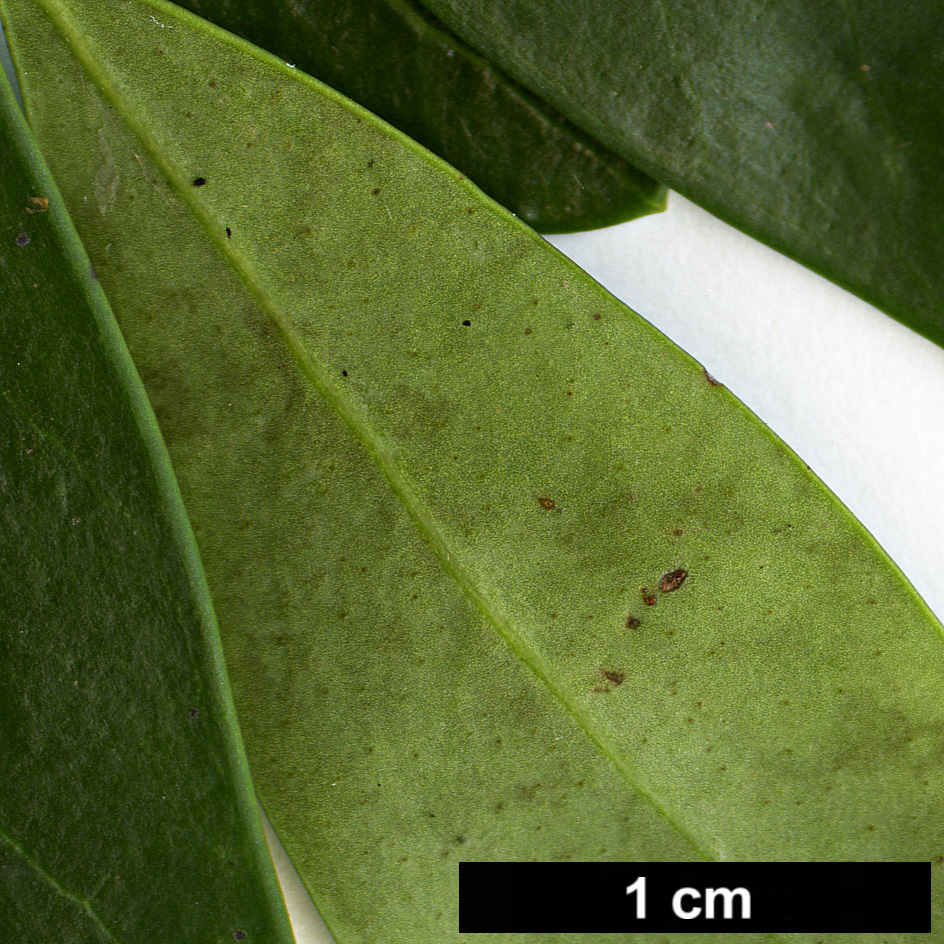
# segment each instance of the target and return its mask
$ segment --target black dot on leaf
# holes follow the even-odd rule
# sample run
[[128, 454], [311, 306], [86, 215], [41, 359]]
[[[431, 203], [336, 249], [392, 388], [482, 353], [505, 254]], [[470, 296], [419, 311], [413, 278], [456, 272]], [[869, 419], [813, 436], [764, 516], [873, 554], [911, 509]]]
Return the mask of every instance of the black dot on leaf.
[[191, 708], [189, 712], [189, 718], [196, 720], [199, 716], [199, 712], [197, 708]]
[[465, 320], [461, 323], [466, 327], [471, 326], [471, 321], [469, 320]]
[[241, 930], [235, 930], [233, 934], [235, 940], [240, 941], [244, 940], [247, 936], [245, 932]]
[[28, 245], [30, 241], [30, 237], [27, 233], [23, 232], [18, 234], [15, 238], [16, 245], [22, 247]]
[[231, 238], [232, 234], [230, 227], [226, 227], [226, 234], [227, 238]]
[[207, 182], [204, 177], [196, 177], [192, 183], [194, 187], [200, 187], [204, 186]]

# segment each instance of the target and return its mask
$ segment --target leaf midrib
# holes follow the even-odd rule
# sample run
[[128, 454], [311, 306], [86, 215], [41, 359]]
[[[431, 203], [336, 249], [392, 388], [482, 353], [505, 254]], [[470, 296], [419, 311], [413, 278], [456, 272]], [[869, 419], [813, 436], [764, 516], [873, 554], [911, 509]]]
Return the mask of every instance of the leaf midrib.
[[[388, 5], [399, 13], [418, 33], [427, 32], [441, 42], [454, 48], [461, 57], [474, 64], [476, 68], [491, 71], [498, 75], [506, 85], [506, 91], [511, 94], [519, 101], [526, 102], [530, 108], [540, 111], [544, 118], [552, 123], [564, 122], [582, 135], [586, 135], [601, 152], [611, 155], [614, 159], [623, 160], [618, 154], [558, 112], [559, 118], [555, 119], [551, 113], [557, 110], [542, 97], [529, 89], [483, 55], [440, 20], [428, 6], [418, 0], [387, 0]], [[653, 213], [664, 211], [664, 202], [649, 197], [646, 190], [637, 182], [633, 182], [633, 194]]]
[[[294, 325], [234, 243], [221, 237], [225, 229], [198, 197], [188, 178], [162, 151], [134, 106], [120, 93], [104, 64], [94, 56], [84, 39], [83, 32], [61, 0], [36, 0], [66, 41], [82, 68], [137, 138], [173, 190], [185, 204], [262, 309], [278, 329], [304, 376], [349, 426], [368, 451], [443, 566], [469, 600], [501, 636], [517, 656], [543, 682], [628, 783], [642, 797], [649, 802], [703, 860], [717, 860], [654, 794], [641, 784], [628, 761], [573, 700], [547, 660], [518, 633], [499, 607], [485, 595], [455, 556], [444, 537], [397, 464], [393, 451], [368, 421], [344, 395], [324, 364], [305, 346]], [[176, 7], [172, 8], [158, 0], [146, 0], [148, 6], [170, 17], [186, 21], [247, 54], [286, 73], [286, 78], [309, 84], [321, 91], [320, 83], [285, 66], [280, 60]], [[378, 121], [369, 112], [357, 109], [371, 124]], [[428, 154], [425, 158], [440, 163]]]

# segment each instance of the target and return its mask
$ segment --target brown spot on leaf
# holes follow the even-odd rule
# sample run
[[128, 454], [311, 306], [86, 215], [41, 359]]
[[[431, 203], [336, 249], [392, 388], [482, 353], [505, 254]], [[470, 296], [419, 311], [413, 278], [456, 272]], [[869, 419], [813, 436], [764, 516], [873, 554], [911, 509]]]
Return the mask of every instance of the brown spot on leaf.
[[627, 629], [634, 629], [638, 628], [641, 624], [641, 620], [634, 616], [630, 615], [627, 619], [625, 624]]
[[663, 576], [660, 581], [659, 588], [661, 592], [666, 593], [674, 591], [678, 589], [686, 579], [688, 575], [684, 569], [678, 569]]
[[606, 680], [617, 686], [621, 685], [625, 681], [626, 675], [625, 671], [617, 670], [611, 670], [603, 669], [602, 674]]
[[643, 587], [640, 590], [641, 599], [646, 606], [654, 606], [657, 602], [657, 597], [647, 588]]
[[556, 510], [557, 507], [555, 501], [547, 497], [539, 497], [538, 502], [543, 509], [548, 510]]
[[39, 213], [48, 211], [49, 202], [47, 198], [31, 196], [29, 199], [35, 209], [28, 207], [26, 209], [28, 213]]
[[199, 716], [199, 712], [197, 708], [190, 708], [189, 715], [190, 719], [196, 720]]
[[20, 232], [15, 238], [15, 242], [17, 246], [24, 247], [29, 244], [30, 238], [28, 234], [24, 232]]
[[705, 378], [709, 384], [714, 387], [722, 387], [723, 385], [705, 369], [703, 371]]

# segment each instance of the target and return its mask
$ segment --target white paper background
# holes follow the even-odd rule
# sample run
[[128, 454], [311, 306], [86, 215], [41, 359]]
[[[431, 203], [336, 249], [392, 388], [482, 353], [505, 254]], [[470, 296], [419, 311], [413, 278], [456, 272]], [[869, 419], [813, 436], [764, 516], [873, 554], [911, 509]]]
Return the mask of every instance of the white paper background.
[[[940, 563], [940, 537], [944, 532], [944, 352], [847, 293], [715, 219], [673, 193], [668, 212], [602, 231], [551, 238], [552, 243], [697, 359], [779, 435], [794, 448], [884, 546], [940, 619], [944, 614], [944, 578]], [[299, 944], [325, 944], [331, 940], [271, 830], [270, 837]]]

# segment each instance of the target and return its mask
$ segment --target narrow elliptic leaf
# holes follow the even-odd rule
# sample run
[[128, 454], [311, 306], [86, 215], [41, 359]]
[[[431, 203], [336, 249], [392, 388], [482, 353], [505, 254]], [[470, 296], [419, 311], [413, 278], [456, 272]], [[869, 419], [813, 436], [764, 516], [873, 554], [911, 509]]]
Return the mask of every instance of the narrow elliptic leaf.
[[0, 676], [0, 937], [16, 944], [115, 944], [156, 941], [202, 944], [233, 941], [288, 944], [293, 940], [259, 821], [223, 665], [217, 629], [191, 534], [153, 416], [109, 308], [6, 82], [0, 74], [0, 282], [4, 302], [0, 330]]
[[944, 344], [944, 243], [941, 224], [944, 212], [944, 58], [940, 54], [944, 4], [859, 0], [772, 4], [756, 0], [722, 3], [711, 0], [588, 0], [575, 16], [573, 3], [558, 0], [425, 0], [427, 6], [463, 39], [614, 151], [718, 216], [837, 282], [938, 344]]
[[[938, 811], [944, 780], [944, 644], [940, 628], [891, 562], [803, 464], [689, 357], [440, 161], [353, 104], [268, 55], [158, 0], [3, 0], [26, 103], [118, 313], [168, 442], [211, 583], [255, 782], [272, 821], [339, 942], [456, 941], [457, 862], [464, 859], [731, 860], [936, 860], [944, 851], [944, 826]], [[933, 892], [939, 930], [943, 895], [938, 871]]]
[[472, 50], [412, 0], [276, 0], [262, 4], [253, 0], [176, 0], [181, 5], [279, 56], [368, 108], [446, 160], [519, 217], [541, 232], [556, 233], [596, 228], [629, 220], [665, 209], [665, 188], [595, 141]]

